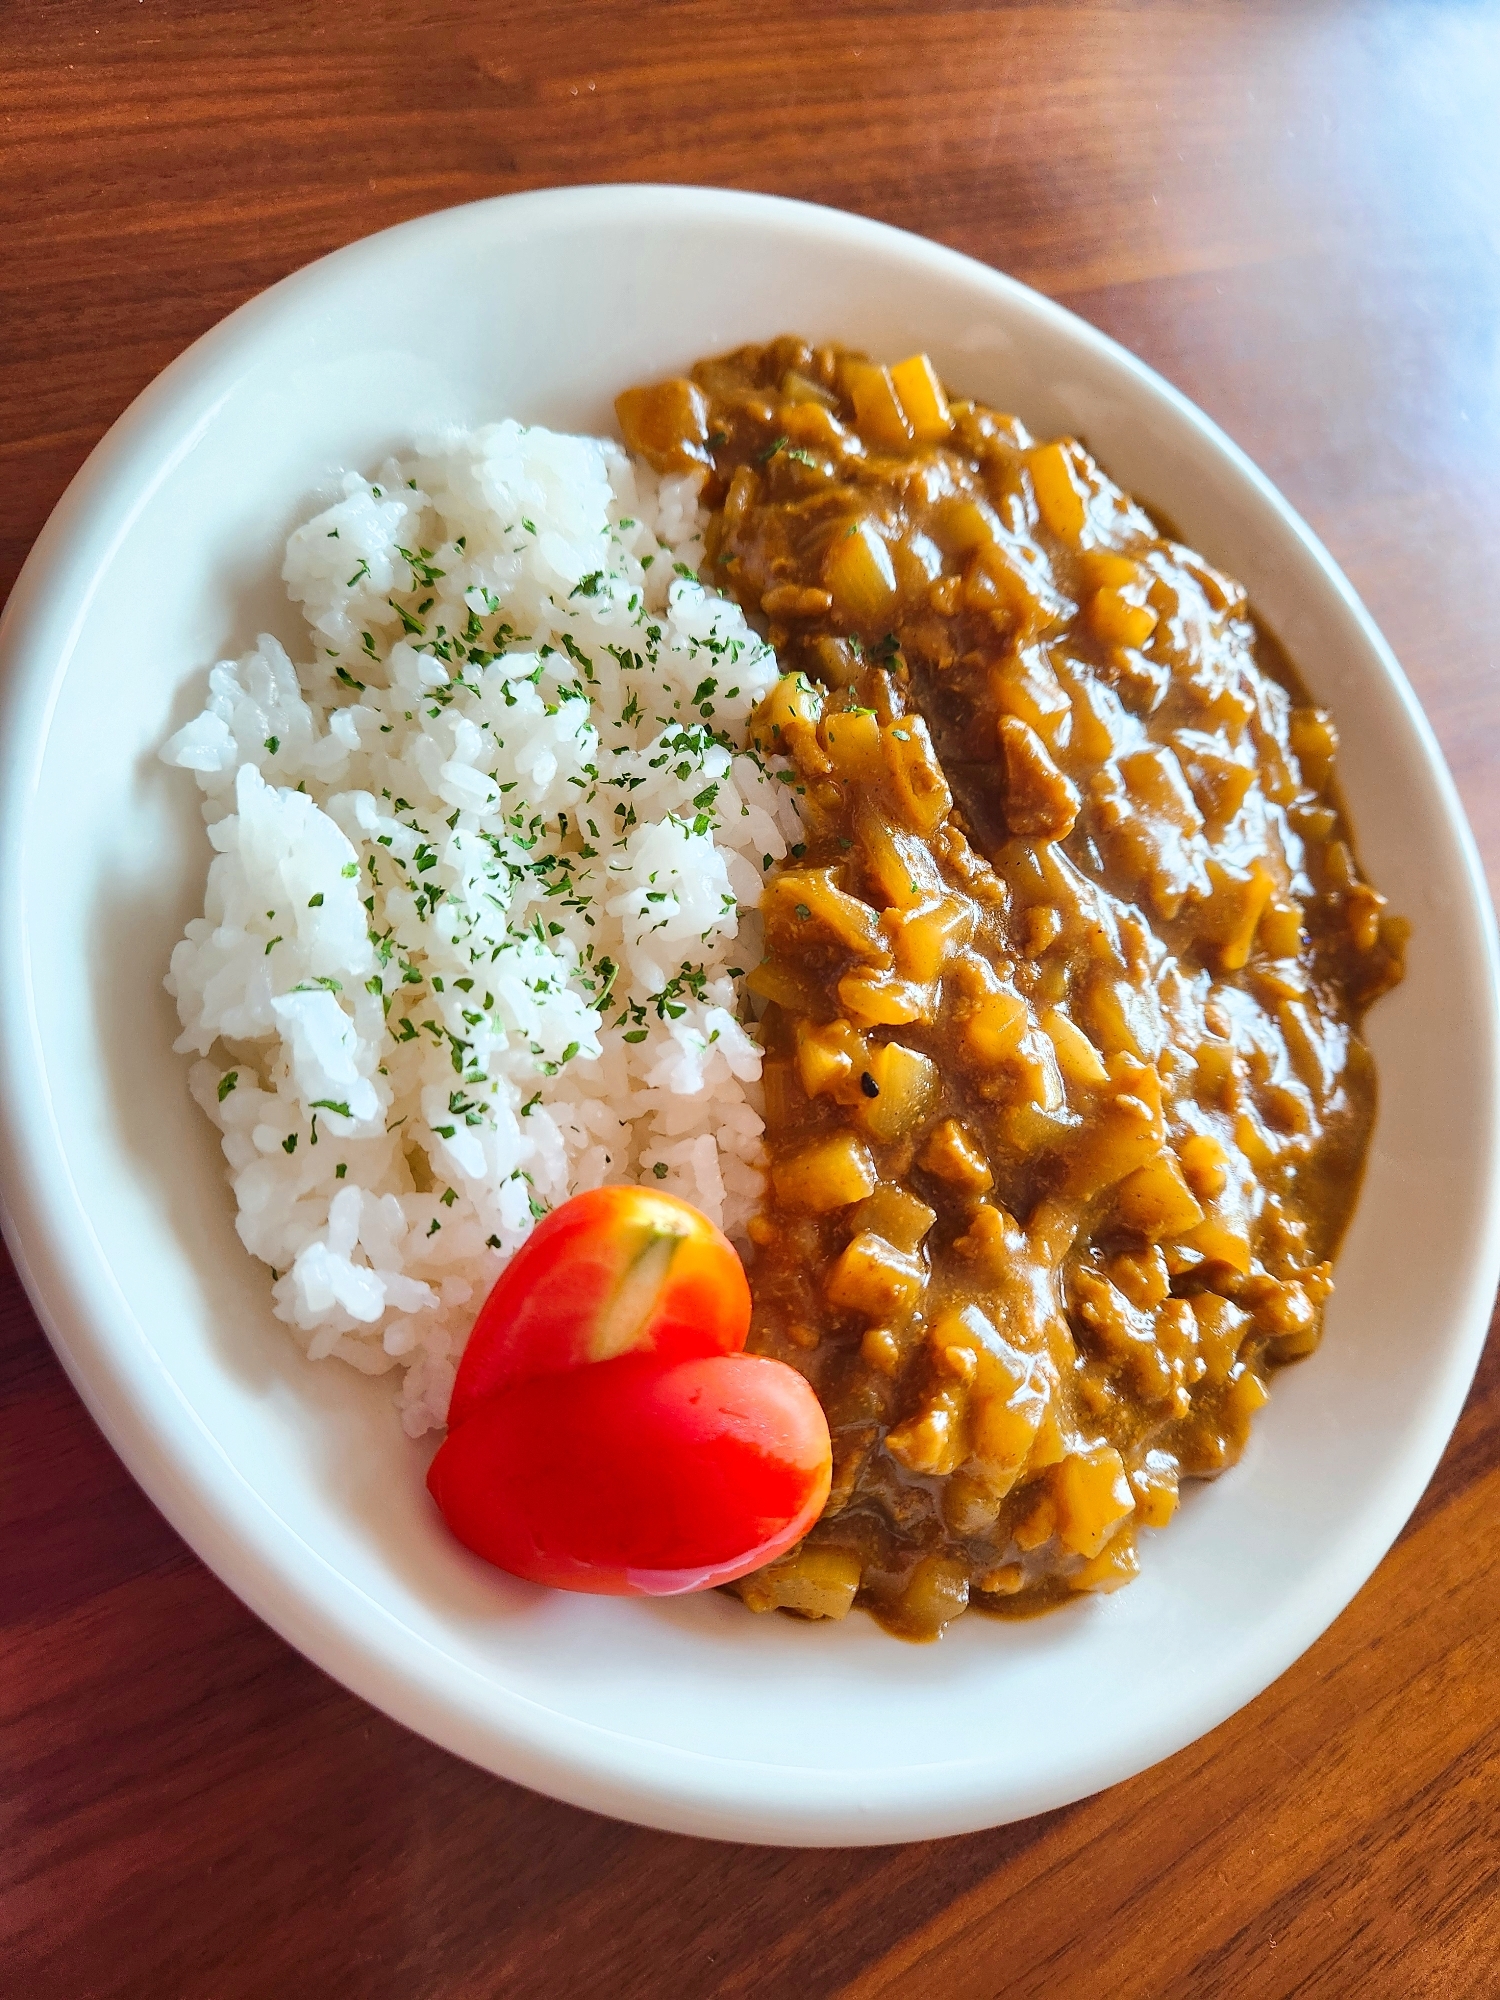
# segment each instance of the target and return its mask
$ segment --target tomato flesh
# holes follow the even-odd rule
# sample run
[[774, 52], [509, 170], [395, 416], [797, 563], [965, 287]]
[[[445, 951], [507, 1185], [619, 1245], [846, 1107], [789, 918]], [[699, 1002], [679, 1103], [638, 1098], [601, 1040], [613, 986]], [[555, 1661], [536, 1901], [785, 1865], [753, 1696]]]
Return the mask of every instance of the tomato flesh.
[[747, 1277], [732, 1244], [699, 1211], [673, 1197], [637, 1187], [607, 1187], [576, 1195], [543, 1218], [492, 1289], [476, 1320], [459, 1367], [449, 1409], [449, 1427], [459, 1427], [489, 1398], [526, 1380], [604, 1363], [626, 1353], [650, 1353], [669, 1361], [736, 1352], [743, 1347], [752, 1311]]
[[573, 1591], [623, 1595], [665, 1595], [699, 1590], [732, 1580], [769, 1561], [801, 1537], [818, 1517], [829, 1493], [831, 1456], [826, 1418], [808, 1382], [784, 1364], [762, 1357], [719, 1354], [672, 1362], [657, 1354], [630, 1354], [563, 1374], [534, 1377], [484, 1399], [447, 1438], [431, 1464], [427, 1483], [451, 1531], [476, 1554], [519, 1577]]

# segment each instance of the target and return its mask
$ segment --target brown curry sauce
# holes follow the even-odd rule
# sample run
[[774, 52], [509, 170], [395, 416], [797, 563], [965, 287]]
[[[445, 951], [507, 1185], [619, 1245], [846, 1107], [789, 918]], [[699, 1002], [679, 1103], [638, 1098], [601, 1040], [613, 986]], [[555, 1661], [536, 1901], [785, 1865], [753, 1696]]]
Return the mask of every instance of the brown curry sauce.
[[784, 757], [801, 795], [803, 843], [766, 875], [764, 962], [748, 983], [762, 1004], [768, 1205], [752, 1226], [753, 1349], [798, 1367], [824, 1402], [836, 1460], [831, 1500], [799, 1550], [734, 1587], [751, 1607], [837, 1617], [859, 1602], [904, 1637], [932, 1637], [969, 1604], [1015, 1617], [1128, 1581], [1137, 1571], [1136, 1530], [1170, 1520], [1181, 1476], [1210, 1477], [1238, 1459], [1271, 1369], [1313, 1350], [1374, 1117], [1374, 1073], [1357, 1029], [1365, 1006], [1400, 978], [1405, 927], [1359, 874], [1333, 777], [1336, 736], [1234, 584], [1169, 537], [1070, 440], [1035, 443], [1014, 418], [947, 397], [923, 356], [891, 368], [789, 337], [699, 364], [688, 379], [627, 392], [618, 405], [626, 440], [665, 473], [701, 469], [710, 516], [704, 572], [768, 634], [785, 672], [755, 719], [761, 751]]

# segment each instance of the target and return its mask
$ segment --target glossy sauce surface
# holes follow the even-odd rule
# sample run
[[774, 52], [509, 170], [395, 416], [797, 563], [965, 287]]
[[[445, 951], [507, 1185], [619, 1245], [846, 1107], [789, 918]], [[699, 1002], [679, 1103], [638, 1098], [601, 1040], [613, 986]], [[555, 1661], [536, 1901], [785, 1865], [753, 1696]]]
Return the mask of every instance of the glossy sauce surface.
[[1238, 1458], [1273, 1369], [1317, 1346], [1335, 1249], [1357, 1189], [1374, 1109], [1374, 1075], [1357, 1027], [1367, 1004], [1400, 977], [1403, 927], [1359, 874], [1333, 782], [1336, 730], [1251, 618], [1242, 589], [1162, 532], [1071, 440], [1034, 441], [1014, 418], [948, 398], [923, 356], [890, 367], [787, 338], [620, 399], [625, 438], [666, 473], [703, 468], [709, 578], [742, 603], [775, 643], [786, 674], [756, 719], [761, 749], [784, 757], [804, 815], [802, 848], [766, 874], [764, 963], [749, 981], [764, 1010], [768, 1208], [755, 1224], [753, 1347], [806, 1373], [828, 1411], [836, 1460], [831, 1500], [799, 1551], [736, 1587], [751, 1607], [837, 1617], [859, 1602], [904, 1636], [931, 1637], [969, 1604], [1018, 1616], [1137, 1574], [1137, 1530], [1169, 1521], [1182, 1477], [1214, 1475]]

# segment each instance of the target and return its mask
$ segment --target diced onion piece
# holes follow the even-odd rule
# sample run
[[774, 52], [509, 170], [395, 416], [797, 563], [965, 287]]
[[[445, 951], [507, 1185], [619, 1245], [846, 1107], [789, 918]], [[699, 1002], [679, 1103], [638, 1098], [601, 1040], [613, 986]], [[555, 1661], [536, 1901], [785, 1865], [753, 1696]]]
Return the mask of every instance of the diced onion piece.
[[1119, 1452], [1110, 1446], [1100, 1444], [1068, 1455], [1050, 1476], [1051, 1491], [1057, 1505], [1057, 1533], [1065, 1548], [1088, 1559], [1098, 1555], [1120, 1522], [1133, 1513], [1135, 1504]]
[[1210, 859], [1206, 865], [1213, 893], [1201, 907], [1199, 922], [1205, 934], [1219, 944], [1219, 965], [1228, 972], [1242, 969], [1247, 963], [1260, 919], [1275, 887], [1275, 879], [1265, 862], [1257, 856], [1246, 872]]
[[1209, 1134], [1192, 1134], [1182, 1144], [1179, 1151], [1186, 1181], [1200, 1201], [1212, 1202], [1223, 1193], [1228, 1179], [1228, 1156], [1222, 1144]]
[[756, 712], [755, 722], [765, 730], [784, 730], [791, 724], [817, 725], [822, 711], [822, 696], [820, 691], [805, 675], [794, 673], [781, 676], [767, 694]]
[[1158, 621], [1157, 612], [1148, 605], [1130, 603], [1117, 588], [1105, 587], [1095, 591], [1086, 604], [1086, 615], [1091, 631], [1105, 644], [1136, 648], [1143, 646], [1154, 631]]
[[1084, 1033], [1065, 1015], [1055, 1008], [1043, 1015], [1041, 1025], [1052, 1041], [1059, 1068], [1066, 1082], [1076, 1088], [1097, 1088], [1107, 1083], [1108, 1077], [1102, 1058]]
[[1060, 540], [1071, 545], [1077, 545], [1086, 521], [1085, 497], [1078, 485], [1070, 458], [1063, 444], [1055, 442], [1038, 447], [1031, 452], [1028, 463], [1032, 481], [1043, 523]]
[[824, 581], [840, 610], [857, 623], [874, 623], [885, 618], [896, 598], [897, 584], [890, 553], [882, 537], [868, 520], [854, 522], [833, 542], [824, 570]]
[[1147, 1452], [1142, 1465], [1129, 1476], [1136, 1503], [1136, 1519], [1141, 1526], [1157, 1529], [1166, 1526], [1176, 1511], [1179, 1499], [1179, 1477], [1177, 1461], [1168, 1451], [1154, 1450]]
[[1064, 725], [1071, 722], [1074, 704], [1063, 688], [1046, 653], [1038, 647], [1029, 647], [1009, 656], [989, 674], [989, 685], [997, 707], [1003, 713], [1013, 715], [1036, 731], [1054, 752], [1067, 744], [1072, 732], [1064, 733]]
[[891, 1143], [909, 1134], [925, 1117], [938, 1091], [938, 1068], [931, 1058], [898, 1042], [890, 1042], [871, 1051], [861, 1076], [869, 1080], [858, 1103], [858, 1116], [866, 1131], [879, 1143]]
[[1111, 587], [1117, 590], [1140, 584], [1145, 580], [1139, 564], [1129, 557], [1116, 551], [1101, 548], [1083, 551], [1080, 556], [1080, 568], [1088, 584], [1095, 588]]
[[1014, 1054], [1028, 1025], [1027, 1007], [1019, 994], [1008, 988], [998, 992], [986, 994], [976, 1000], [966, 1023], [966, 1038], [971, 1051], [980, 1061], [991, 1064], [1001, 1062]]
[[1242, 1111], [1236, 1118], [1234, 1130], [1235, 1142], [1258, 1174], [1262, 1173], [1276, 1161], [1278, 1152], [1256, 1118], [1248, 1112]]
[[1249, 1312], [1213, 1292], [1196, 1294], [1189, 1302], [1198, 1328], [1198, 1352], [1205, 1365], [1205, 1378], [1211, 1386], [1225, 1383], [1236, 1362], [1240, 1343], [1251, 1322]]
[[849, 1549], [803, 1546], [797, 1552], [752, 1574], [735, 1587], [746, 1607], [756, 1612], [783, 1609], [807, 1618], [842, 1619], [851, 1608], [861, 1580], [862, 1568], [859, 1554]]
[[1293, 709], [1289, 727], [1291, 746], [1298, 759], [1304, 779], [1315, 791], [1322, 791], [1329, 780], [1338, 746], [1337, 731], [1328, 710], [1314, 707]]
[[887, 910], [881, 926], [891, 941], [898, 969], [904, 976], [923, 983], [937, 979], [954, 950], [967, 942], [975, 923], [975, 908], [969, 901], [949, 896], [902, 910]]
[[834, 885], [829, 869], [788, 870], [774, 881], [773, 892], [779, 902], [793, 906], [804, 919], [820, 923], [849, 949], [889, 965], [890, 958], [882, 941], [878, 918], [872, 907]]
[[828, 409], [835, 408], [837, 401], [836, 396], [821, 384], [793, 370], [788, 370], [781, 380], [779, 392], [784, 401], [794, 404], [816, 404]]
[[625, 390], [615, 401], [616, 413], [627, 447], [645, 457], [657, 472], [680, 473], [713, 462], [707, 447], [709, 404], [702, 390], [686, 378], [674, 378], [651, 386]]
[[901, 1250], [910, 1253], [916, 1252], [936, 1219], [936, 1212], [904, 1188], [885, 1182], [864, 1202], [851, 1220], [856, 1233], [867, 1230], [881, 1236]]
[[855, 709], [825, 714], [820, 735], [835, 777], [842, 781], [869, 785], [878, 781], [885, 769], [878, 717], [869, 709]]
[[972, 1456], [992, 1490], [1002, 1495], [1015, 1483], [1031, 1454], [1047, 1408], [1046, 1383], [1036, 1374], [1005, 1363], [1013, 1358], [1008, 1355], [992, 1366], [981, 1393], [975, 1396], [972, 1408]]
[[933, 533], [944, 551], [952, 556], [965, 555], [978, 548], [992, 548], [998, 545], [1001, 533], [998, 517], [987, 503], [964, 497], [953, 497], [940, 503], [934, 515]]
[[1258, 942], [1271, 958], [1296, 958], [1302, 943], [1303, 907], [1296, 899], [1272, 897], [1263, 913], [1258, 926]]
[[922, 443], [935, 442], [949, 435], [952, 427], [952, 418], [944, 390], [929, 357], [922, 352], [890, 367], [892, 385], [916, 440]]
[[829, 1302], [842, 1309], [857, 1312], [878, 1323], [903, 1316], [916, 1305], [927, 1285], [926, 1269], [913, 1254], [902, 1252], [884, 1238], [868, 1231], [857, 1234], [833, 1265], [824, 1284]]
[[819, 983], [774, 958], [768, 958], [750, 972], [746, 981], [747, 989], [758, 997], [781, 1006], [794, 1013], [816, 1014], [824, 998]]
[[965, 1611], [969, 1600], [969, 1580], [965, 1564], [958, 1557], [930, 1554], [921, 1558], [914, 1567], [898, 1603], [898, 1628], [914, 1637], [927, 1637], [941, 1632], [946, 1625]]
[[772, 1168], [772, 1179], [777, 1197], [784, 1205], [822, 1214], [851, 1204], [870, 1194], [878, 1180], [868, 1148], [854, 1133], [843, 1131], [822, 1139], [779, 1162]]
[[1192, 1247], [1200, 1251], [1206, 1260], [1221, 1262], [1244, 1275], [1248, 1275], [1253, 1257], [1246, 1229], [1224, 1215], [1211, 1213], [1183, 1239]]
[[819, 1026], [804, 1017], [798, 1019], [796, 1027], [796, 1059], [799, 1077], [806, 1095], [810, 1098], [836, 1091], [856, 1076], [856, 1066], [862, 1067], [866, 1059], [864, 1040], [847, 1021], [841, 1020]]
[[913, 438], [913, 429], [897, 393], [890, 369], [875, 364], [850, 362], [845, 365], [846, 380], [861, 431], [869, 442], [895, 448], [909, 445]]
[[889, 825], [878, 812], [864, 805], [856, 812], [855, 833], [862, 860], [880, 897], [890, 907], [906, 909], [943, 894], [946, 886], [927, 844]]
[[932, 989], [898, 978], [886, 971], [861, 969], [847, 973], [839, 981], [837, 990], [840, 1003], [855, 1020], [866, 1025], [899, 1025], [929, 1018], [934, 998]]
[[1082, 1133], [1070, 1164], [1065, 1192], [1077, 1199], [1084, 1199], [1149, 1163], [1160, 1150], [1164, 1137], [1159, 1113], [1133, 1093], [1121, 1093], [1105, 1104], [1098, 1116]]
[[903, 716], [882, 729], [883, 754], [893, 787], [907, 824], [920, 834], [930, 835], [952, 809], [952, 795], [938, 760], [925, 721], [919, 716]]
[[1225, 1400], [1227, 1412], [1233, 1417], [1246, 1422], [1269, 1401], [1269, 1391], [1264, 1381], [1247, 1367], [1230, 1381]]
[[1101, 1551], [1066, 1579], [1073, 1591], [1107, 1594], [1134, 1580], [1139, 1573], [1139, 1564], [1133, 1533], [1123, 1528]]
[[1204, 1210], [1192, 1194], [1174, 1157], [1165, 1151], [1155, 1160], [1135, 1170], [1120, 1184], [1115, 1197], [1115, 1217], [1121, 1225], [1155, 1243], [1182, 1237], [1204, 1220]]

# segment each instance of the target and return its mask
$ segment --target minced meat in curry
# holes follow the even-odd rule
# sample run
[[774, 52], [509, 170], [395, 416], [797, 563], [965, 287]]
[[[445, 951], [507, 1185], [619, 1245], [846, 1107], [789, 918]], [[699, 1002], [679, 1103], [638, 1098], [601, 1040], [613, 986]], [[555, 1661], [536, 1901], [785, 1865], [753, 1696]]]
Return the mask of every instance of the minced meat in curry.
[[1357, 1027], [1365, 1006], [1400, 977], [1403, 928], [1359, 874], [1333, 780], [1336, 732], [1250, 614], [1243, 589], [1168, 536], [1070, 439], [1035, 442], [1015, 418], [948, 397], [925, 356], [888, 366], [789, 337], [699, 364], [686, 379], [628, 392], [618, 406], [627, 441], [666, 473], [701, 468], [709, 511], [705, 572], [767, 632], [786, 670], [756, 718], [761, 750], [783, 756], [803, 796], [804, 841], [765, 880], [765, 961], [748, 981], [762, 1005], [768, 1204], [752, 1226], [753, 1348], [799, 1368], [825, 1404], [836, 1463], [828, 1508], [797, 1552], [734, 1586], [750, 1607], [838, 1617], [858, 1602], [903, 1636], [931, 1637], [968, 1605], [1019, 1616], [1135, 1576], [1137, 1530], [1169, 1521], [1183, 1476], [1212, 1476], [1239, 1457], [1272, 1369], [1313, 1349], [1374, 1116], [1374, 1075]]

